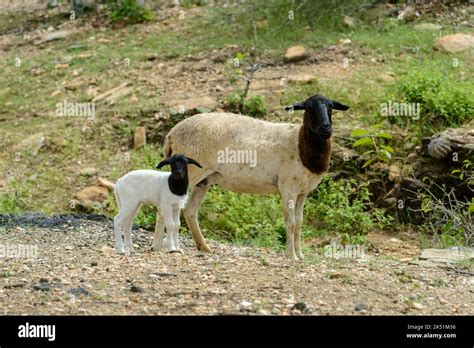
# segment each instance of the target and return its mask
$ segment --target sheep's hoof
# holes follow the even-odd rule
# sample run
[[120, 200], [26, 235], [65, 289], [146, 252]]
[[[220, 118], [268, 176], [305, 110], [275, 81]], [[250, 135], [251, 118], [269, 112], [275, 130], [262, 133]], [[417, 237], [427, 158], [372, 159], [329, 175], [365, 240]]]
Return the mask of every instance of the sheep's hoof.
[[169, 253], [172, 254], [184, 254], [182, 250], [180, 249], [176, 249], [178, 250], [170, 250]]
[[197, 248], [200, 252], [201, 251], [211, 253], [212, 251], [212, 249], [206, 244], [202, 244], [204, 245], [198, 245]]
[[285, 254], [288, 260], [289, 259], [291, 261], [299, 261], [298, 257], [295, 254], [291, 253], [285, 253]]

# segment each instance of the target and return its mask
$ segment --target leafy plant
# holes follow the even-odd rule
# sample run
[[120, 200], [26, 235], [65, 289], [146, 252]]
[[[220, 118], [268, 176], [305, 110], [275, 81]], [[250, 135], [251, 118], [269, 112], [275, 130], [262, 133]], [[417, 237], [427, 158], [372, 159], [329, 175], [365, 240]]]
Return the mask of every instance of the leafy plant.
[[426, 122], [433, 123], [438, 119], [446, 126], [458, 126], [471, 118], [474, 111], [474, 95], [472, 83], [460, 81], [458, 79], [448, 78], [444, 75], [440, 73], [436, 73], [431, 70], [421, 69], [407, 75], [402, 81], [399, 88], [403, 100], [408, 103], [420, 103], [421, 107], [421, 116]]
[[249, 86], [252, 80], [253, 73], [258, 69], [253, 66], [248, 77], [243, 78], [242, 66], [245, 62], [245, 55], [239, 51], [235, 57], [227, 62], [225, 68], [225, 73], [231, 85], [237, 85], [238, 81], [245, 80], [246, 84], [245, 88], [238, 87], [230, 94], [225, 98], [224, 105], [225, 109], [232, 112], [237, 112], [252, 116], [253, 117], [263, 117], [267, 112], [264, 96], [259, 95], [255, 95], [251, 97], [247, 97]]
[[111, 11], [110, 17], [113, 22], [124, 20], [125, 22], [133, 24], [145, 21], [151, 21], [154, 17], [154, 13], [148, 9], [138, 3], [137, 0], [107, 0], [107, 3]]
[[363, 169], [375, 162], [385, 162], [391, 160], [394, 152], [393, 148], [387, 144], [392, 140], [392, 136], [388, 133], [386, 131], [380, 130], [381, 126], [380, 124], [372, 125], [368, 130], [362, 129], [356, 129], [351, 132], [351, 136], [356, 139], [352, 145], [355, 148], [362, 148], [366, 150], [362, 154], [368, 158], [364, 164]]
[[368, 189], [367, 185], [362, 185], [354, 180], [330, 180], [326, 176], [318, 187], [316, 195], [308, 199], [305, 207], [308, 221], [317, 232], [318, 234], [325, 233], [334, 233], [340, 236], [342, 243], [351, 244], [362, 244], [365, 240], [364, 236], [370, 229], [377, 228], [382, 228], [388, 225], [392, 220], [391, 216], [386, 216], [382, 210], [376, 208], [368, 211], [371, 194]]

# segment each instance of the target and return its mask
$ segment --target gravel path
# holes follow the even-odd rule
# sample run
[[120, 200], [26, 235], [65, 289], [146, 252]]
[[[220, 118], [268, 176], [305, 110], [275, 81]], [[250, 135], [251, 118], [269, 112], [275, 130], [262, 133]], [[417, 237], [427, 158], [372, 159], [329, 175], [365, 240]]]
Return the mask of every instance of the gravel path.
[[32, 226], [23, 220], [3, 215], [0, 219], [0, 246], [37, 245], [36, 258], [0, 258], [0, 314], [77, 314], [81, 315], [98, 314], [120, 315], [139, 314], [178, 314], [182, 315], [205, 314], [252, 314], [319, 315], [460, 314], [474, 314], [474, 279], [470, 272], [448, 267], [424, 267], [408, 261], [399, 261], [384, 254], [370, 255], [368, 260], [341, 260], [311, 255], [304, 263], [287, 261], [282, 253], [260, 248], [231, 246], [208, 241], [213, 249], [213, 254], [197, 252], [190, 237], [181, 237], [186, 254], [160, 254], [150, 251], [152, 233], [138, 229], [134, 231], [135, 254], [131, 256], [117, 255], [113, 248], [113, 235], [111, 221], [95, 216], [63, 216], [53, 221], [37, 219], [39, 225]]

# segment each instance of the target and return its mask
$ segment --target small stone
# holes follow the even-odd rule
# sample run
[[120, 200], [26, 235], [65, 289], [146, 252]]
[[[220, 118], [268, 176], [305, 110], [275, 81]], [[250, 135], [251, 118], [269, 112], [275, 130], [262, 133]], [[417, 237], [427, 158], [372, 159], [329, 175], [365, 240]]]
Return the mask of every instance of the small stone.
[[419, 310], [421, 310], [425, 307], [422, 304], [415, 302], [412, 303], [412, 308]]
[[81, 287], [77, 287], [79, 288], [73, 288], [69, 290], [68, 289], [68, 294], [69, 293], [75, 296], [86, 295], [86, 296], [89, 295], [89, 292], [83, 288]]
[[307, 309], [307, 307], [306, 303], [302, 302], [297, 302], [299, 303], [294, 304], [292, 308], [295, 310], [297, 310], [303, 312]]
[[348, 16], [344, 16], [342, 21], [344, 26], [351, 28], [355, 27], [355, 19], [352, 17]]
[[90, 177], [91, 176], [95, 176], [93, 175], [97, 174], [97, 169], [96, 169], [92, 167], [86, 167], [88, 168], [81, 169], [79, 173], [82, 176]]
[[252, 308], [252, 303], [247, 301], [242, 301], [239, 305], [240, 311], [250, 311]]
[[98, 262], [96, 261], [92, 261], [91, 264], [92, 267], [98, 266]]
[[370, 310], [370, 309], [369, 305], [363, 302], [361, 302], [356, 305], [355, 310], [360, 312], [362, 311], [366, 311], [366, 312]]
[[142, 293], [144, 291], [143, 288], [140, 287], [135, 285], [133, 285], [130, 287], [130, 291], [136, 293]]
[[143, 147], [145, 144], [146, 146], [146, 128], [144, 127], [137, 127], [135, 131], [134, 140], [134, 148], [136, 148]]
[[66, 69], [70, 66], [69, 65], [68, 63], [59, 63], [55, 65], [55, 69], [59, 69], [58, 70], [62, 69]]
[[47, 282], [42, 282], [40, 279], [40, 283], [36, 285], [33, 287], [35, 290], [42, 291], [50, 291], [52, 287], [51, 284]]
[[302, 46], [293, 46], [288, 48], [284, 57], [285, 61], [288, 62], [297, 62], [306, 59], [309, 55], [306, 49]]

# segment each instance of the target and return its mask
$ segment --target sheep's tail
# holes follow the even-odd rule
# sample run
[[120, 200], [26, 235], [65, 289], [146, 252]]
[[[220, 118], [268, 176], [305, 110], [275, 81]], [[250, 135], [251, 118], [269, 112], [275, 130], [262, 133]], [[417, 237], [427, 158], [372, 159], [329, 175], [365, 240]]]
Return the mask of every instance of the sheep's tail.
[[172, 155], [171, 142], [169, 138], [169, 133], [165, 138], [163, 146], [163, 153], [164, 159], [170, 158]]

